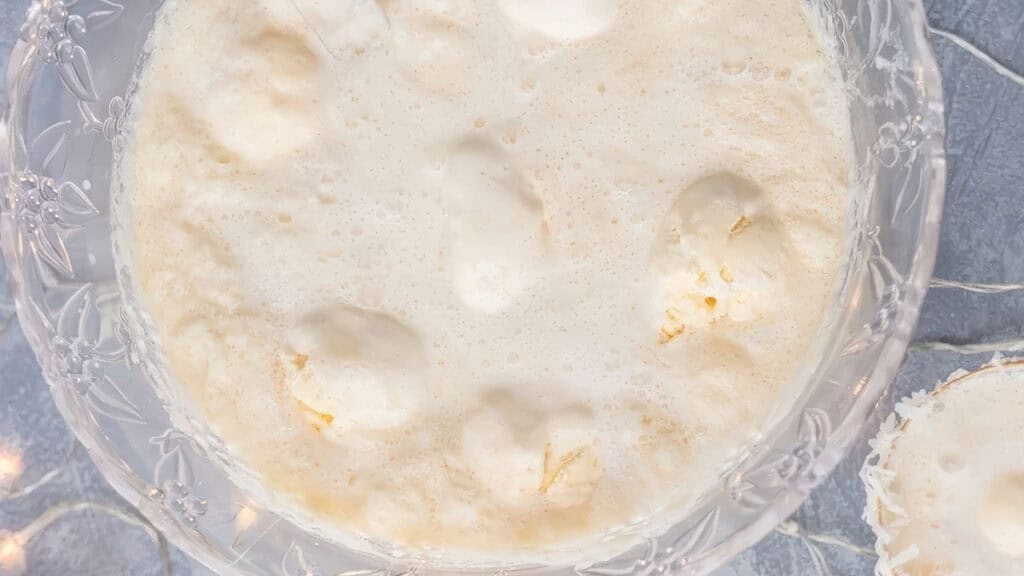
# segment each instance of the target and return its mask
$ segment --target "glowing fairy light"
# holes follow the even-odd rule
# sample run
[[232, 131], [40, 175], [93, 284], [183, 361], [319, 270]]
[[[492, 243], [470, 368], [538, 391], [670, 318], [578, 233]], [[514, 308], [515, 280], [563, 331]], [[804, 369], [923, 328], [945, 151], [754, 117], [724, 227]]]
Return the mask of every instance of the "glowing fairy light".
[[0, 448], [0, 494], [9, 490], [19, 478], [23, 470], [22, 460], [19, 452], [2, 448]]
[[20, 576], [26, 573], [26, 557], [24, 547], [16, 534], [6, 533], [0, 533], [0, 576]]
[[17, 478], [22, 473], [22, 464], [20, 456], [17, 453], [11, 452], [0, 451], [0, 481], [11, 481]]
[[243, 532], [252, 526], [258, 519], [258, 512], [247, 506], [243, 506], [236, 515], [234, 520], [236, 531], [240, 533]]

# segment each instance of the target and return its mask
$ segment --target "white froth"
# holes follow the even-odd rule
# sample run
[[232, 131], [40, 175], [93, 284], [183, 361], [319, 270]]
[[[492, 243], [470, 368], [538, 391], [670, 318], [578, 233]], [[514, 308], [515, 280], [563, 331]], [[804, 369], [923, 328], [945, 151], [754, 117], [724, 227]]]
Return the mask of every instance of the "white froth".
[[873, 444], [874, 452], [864, 472], [869, 501], [865, 517], [878, 533], [879, 573], [885, 576], [920, 576], [1024, 573], [1024, 419], [1024, 365], [1019, 361], [996, 358], [993, 364], [969, 374], [958, 371], [932, 394], [918, 394], [896, 407], [901, 421], [890, 420]]
[[133, 219], [133, 268], [173, 372], [226, 443], [280, 498], [322, 522], [407, 547], [493, 554], [524, 554], [580, 546], [622, 525], [686, 506], [716, 479], [721, 465], [790, 397], [786, 385], [811, 356], [842, 259], [850, 140], [846, 108], [821, 44], [800, 0], [615, 1], [445, 0], [167, 0], [156, 34], [155, 50], [141, 83], [127, 168]]
[[617, 0], [562, 0], [558, 2], [552, 2], [545, 0], [499, 0], [499, 5], [503, 14], [516, 24], [527, 30], [539, 33], [550, 39], [563, 42], [573, 42], [609, 31], [615, 23], [619, 7]]

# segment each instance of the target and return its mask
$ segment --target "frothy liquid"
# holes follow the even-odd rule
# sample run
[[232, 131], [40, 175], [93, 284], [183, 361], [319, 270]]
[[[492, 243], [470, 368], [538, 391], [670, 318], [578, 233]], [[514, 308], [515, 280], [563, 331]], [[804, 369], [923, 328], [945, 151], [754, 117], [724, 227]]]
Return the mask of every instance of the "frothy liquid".
[[411, 548], [518, 553], [561, 548], [687, 503], [715, 482], [725, 458], [758, 432], [813, 349], [843, 257], [850, 140], [846, 107], [814, 27], [799, 0], [566, 1], [500, 0], [168, 0], [156, 30], [155, 51], [141, 82], [127, 171], [132, 207], [134, 272], [174, 374], [224, 441], [282, 499], [327, 523]]
[[866, 475], [875, 491], [867, 516], [879, 533], [880, 562], [879, 573], [909, 576], [1024, 574], [1024, 418], [1024, 367], [1019, 360], [1003, 366], [998, 364], [971, 374], [959, 374], [932, 396], [918, 396], [903, 403], [898, 410], [905, 420], [900, 430], [885, 430], [877, 442], [881, 461]]

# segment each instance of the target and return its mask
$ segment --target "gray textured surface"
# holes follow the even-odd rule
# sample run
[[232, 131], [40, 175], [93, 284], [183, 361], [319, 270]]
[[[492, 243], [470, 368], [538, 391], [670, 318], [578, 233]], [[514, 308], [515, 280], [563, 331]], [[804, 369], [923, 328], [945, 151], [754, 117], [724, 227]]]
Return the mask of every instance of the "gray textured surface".
[[[917, 389], [929, 388], [956, 368], [973, 368], [1024, 337], [1024, 285], [1024, 231], [1024, 37], [1024, 3], [1020, 0], [926, 0], [935, 47], [944, 72], [949, 122], [949, 187], [936, 277], [960, 286], [936, 286], [928, 295], [914, 345], [903, 366], [887, 405]], [[6, 533], [34, 525], [42, 529], [24, 546], [27, 573], [36, 576], [120, 575], [207, 576], [211, 573], [193, 563], [155, 536], [143, 520], [107, 486], [58, 416], [26, 342], [17, 327], [8, 292], [0, 288], [0, 576], [8, 576], [21, 560], [3, 546]], [[857, 474], [866, 453], [865, 439], [792, 519], [718, 573], [722, 576], [868, 576], [873, 572], [872, 535], [860, 519], [864, 496]], [[0, 54], [8, 51], [28, 0], [0, 0]], [[3, 458], [20, 454], [20, 472], [4, 475]], [[966, 344], [980, 345], [985, 351], [971, 355]], [[990, 289], [974, 284], [1000, 284]]]

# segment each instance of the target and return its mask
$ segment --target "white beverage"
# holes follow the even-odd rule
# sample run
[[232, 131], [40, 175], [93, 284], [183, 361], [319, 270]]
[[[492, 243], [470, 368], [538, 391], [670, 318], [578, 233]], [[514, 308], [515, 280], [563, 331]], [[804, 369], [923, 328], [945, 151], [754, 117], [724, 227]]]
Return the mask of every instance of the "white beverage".
[[869, 501], [866, 516], [878, 535], [879, 573], [888, 576], [1024, 575], [1024, 364], [998, 359], [996, 363], [970, 374], [960, 371], [931, 395], [920, 393], [896, 407], [902, 422], [889, 419], [875, 443], [874, 461], [865, 470]]
[[131, 212], [131, 264], [145, 306], [157, 329], [171, 370], [211, 427], [282, 503], [322, 523], [405, 547], [489, 555], [530, 554], [592, 544], [608, 531], [664, 513], [679, 513], [716, 480], [726, 459], [763, 430], [771, 415], [799, 392], [789, 385], [813, 357], [845, 257], [851, 140], [847, 105], [815, 23], [800, 0], [565, 0], [167, 0], [134, 106], [132, 138], [123, 165]]

